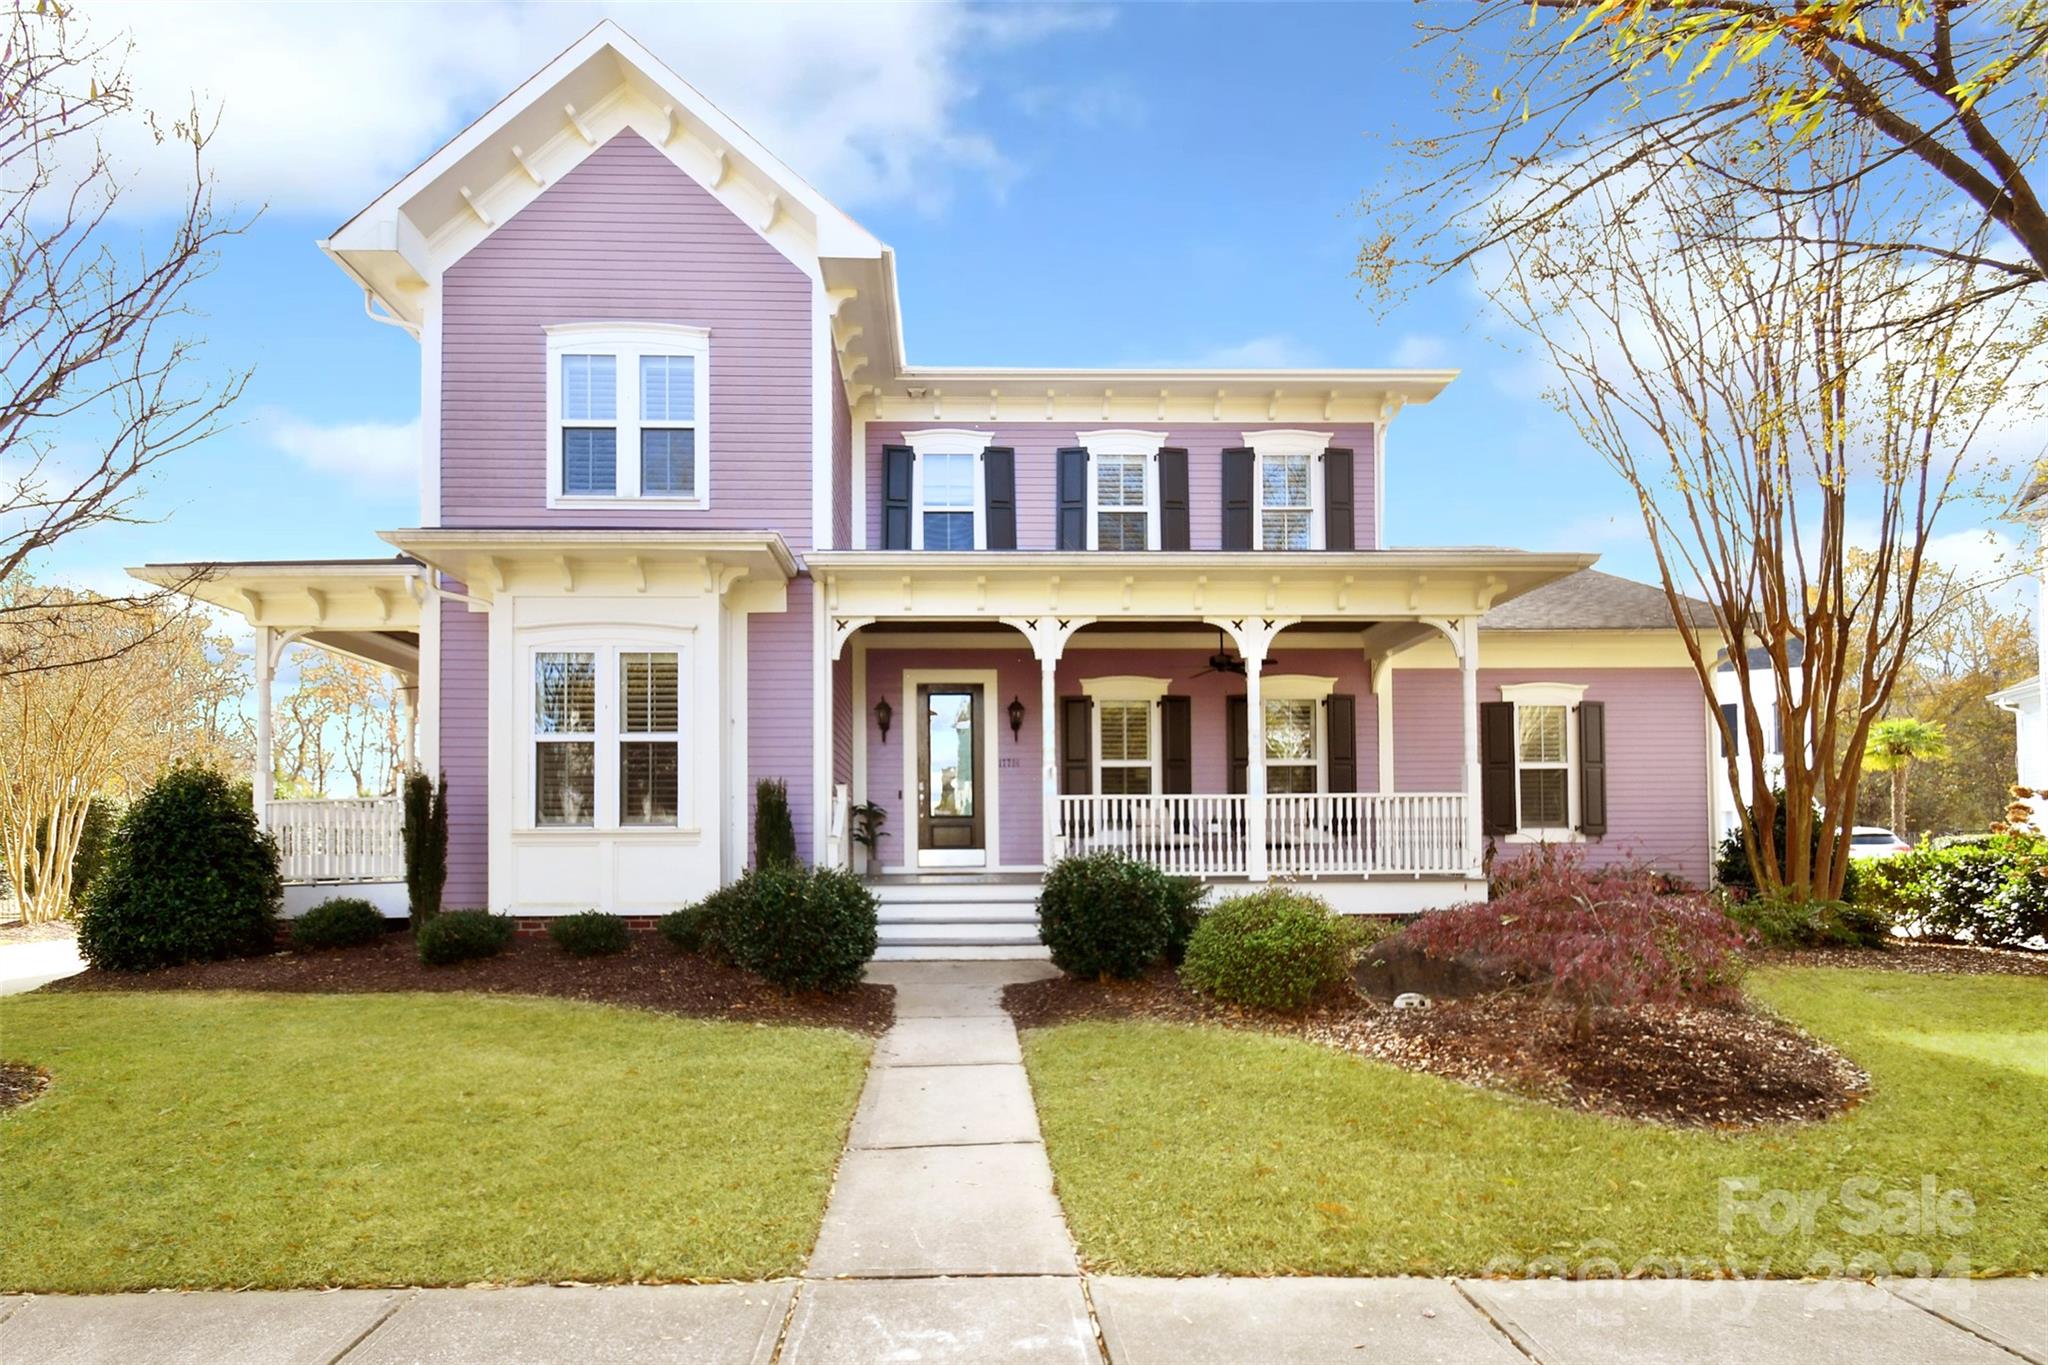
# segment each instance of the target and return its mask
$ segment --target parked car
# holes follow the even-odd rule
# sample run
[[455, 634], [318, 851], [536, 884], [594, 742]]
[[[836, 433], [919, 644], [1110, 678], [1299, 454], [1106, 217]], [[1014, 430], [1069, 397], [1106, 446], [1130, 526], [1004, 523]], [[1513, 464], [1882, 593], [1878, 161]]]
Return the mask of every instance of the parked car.
[[1850, 857], [1857, 859], [1879, 858], [1910, 851], [1910, 846], [1898, 837], [1892, 830], [1882, 827], [1861, 826], [1852, 828], [1850, 844]]

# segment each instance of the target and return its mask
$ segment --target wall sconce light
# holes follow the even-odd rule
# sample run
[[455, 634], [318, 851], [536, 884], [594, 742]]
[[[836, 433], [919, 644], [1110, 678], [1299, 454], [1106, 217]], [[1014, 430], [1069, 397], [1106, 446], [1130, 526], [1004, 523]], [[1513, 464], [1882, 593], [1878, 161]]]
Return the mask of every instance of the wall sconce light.
[[874, 714], [882, 742], [886, 743], [887, 738], [894, 712], [886, 698], [881, 698], [874, 707]]
[[1025, 718], [1026, 710], [1019, 697], [1013, 695], [1013, 699], [1007, 709], [1010, 727], [1013, 734], [1013, 742], [1017, 742], [1020, 738], [1022, 725]]

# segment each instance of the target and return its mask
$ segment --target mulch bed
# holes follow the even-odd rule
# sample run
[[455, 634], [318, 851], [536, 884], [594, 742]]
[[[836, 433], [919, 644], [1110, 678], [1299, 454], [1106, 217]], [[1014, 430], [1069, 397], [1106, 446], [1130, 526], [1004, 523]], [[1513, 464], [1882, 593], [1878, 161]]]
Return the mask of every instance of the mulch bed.
[[40, 988], [45, 992], [78, 991], [216, 990], [294, 993], [449, 991], [553, 997], [639, 1007], [686, 1017], [829, 1026], [875, 1036], [888, 1027], [894, 1014], [894, 987], [865, 983], [846, 994], [787, 994], [749, 974], [695, 954], [678, 952], [653, 933], [635, 933], [626, 954], [587, 958], [570, 957], [543, 936], [521, 935], [497, 956], [435, 968], [420, 964], [410, 932], [398, 932], [370, 945], [305, 953], [285, 951], [259, 957], [178, 966], [137, 973], [90, 970]]
[[1288, 1035], [1469, 1084], [1508, 1091], [1570, 1108], [1686, 1127], [1736, 1128], [1828, 1118], [1853, 1106], [1867, 1087], [1867, 1076], [1837, 1053], [1770, 1015], [1741, 1010], [1655, 1008], [1598, 1012], [1591, 1041], [1572, 1041], [1573, 1013], [1534, 995], [1506, 993], [1406, 1010], [1386, 1008], [1352, 992], [1332, 999], [1300, 1017], [1245, 1011], [1216, 1004], [1182, 988], [1170, 972], [1160, 971], [1134, 983], [1101, 983], [1060, 978], [1009, 986], [1004, 1003], [1021, 1028], [1085, 1019], [1123, 1019], [1218, 1024]]
[[48, 1073], [39, 1067], [24, 1063], [0, 1061], [0, 1113], [26, 1104], [37, 1098], [48, 1088], [50, 1081]]
[[1909, 940], [1881, 949], [1843, 948], [1758, 952], [1751, 955], [1757, 963], [1770, 965], [1840, 967], [1937, 975], [2016, 975], [2048, 977], [2048, 952], [1935, 943]]

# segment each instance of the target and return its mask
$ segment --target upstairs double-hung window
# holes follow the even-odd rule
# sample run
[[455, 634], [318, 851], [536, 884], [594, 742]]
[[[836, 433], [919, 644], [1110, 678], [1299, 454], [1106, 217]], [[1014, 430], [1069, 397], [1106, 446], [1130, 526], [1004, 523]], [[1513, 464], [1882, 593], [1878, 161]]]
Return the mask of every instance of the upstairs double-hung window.
[[568, 324], [548, 329], [549, 504], [574, 506], [595, 500], [634, 500], [695, 507], [706, 505], [705, 454], [708, 436], [708, 334], [701, 329], [667, 325]]
[[1093, 455], [1095, 479], [1097, 548], [1103, 550], [1145, 550], [1149, 541], [1148, 456], [1132, 454]]
[[1303, 453], [1262, 455], [1260, 463], [1260, 508], [1261, 548], [1267, 550], [1305, 550], [1311, 548], [1314, 506], [1312, 486], [1313, 456]]
[[922, 486], [921, 511], [923, 549], [933, 550], [972, 550], [977, 548], [975, 534], [979, 459], [975, 453], [935, 453], [922, 456], [919, 461]]

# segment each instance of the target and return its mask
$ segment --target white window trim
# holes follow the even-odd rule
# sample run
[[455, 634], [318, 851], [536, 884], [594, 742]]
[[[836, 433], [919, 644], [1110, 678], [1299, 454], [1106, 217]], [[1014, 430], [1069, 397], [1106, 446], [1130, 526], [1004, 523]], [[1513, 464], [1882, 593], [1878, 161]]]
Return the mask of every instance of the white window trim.
[[[546, 327], [547, 505], [551, 508], [613, 507], [622, 504], [700, 510], [710, 507], [711, 459], [709, 329], [679, 324], [626, 323], [562, 323]], [[695, 360], [694, 409], [694, 496], [640, 495], [641, 419], [639, 360], [643, 356], [688, 356]], [[615, 490], [610, 494], [563, 494], [561, 360], [566, 355], [611, 355], [617, 361]], [[680, 424], [664, 422], [650, 425], [664, 429]]]
[[1244, 445], [1254, 451], [1252, 543], [1255, 549], [1263, 547], [1264, 488], [1263, 463], [1268, 457], [1310, 456], [1309, 521], [1308, 550], [1317, 551], [1325, 549], [1325, 506], [1323, 458], [1333, 437], [1333, 433], [1294, 429], [1241, 432]]
[[[1515, 790], [1517, 829], [1503, 838], [1505, 842], [1523, 844], [1585, 842], [1585, 837], [1580, 830], [1580, 764], [1577, 711], [1587, 689], [1584, 684], [1534, 682], [1500, 685], [1500, 698], [1515, 705]], [[1524, 706], [1550, 706], [1566, 708], [1565, 740], [1566, 744], [1567, 822], [1564, 827], [1520, 828], [1520, 708]]]
[[[1317, 704], [1313, 707], [1315, 795], [1328, 793], [1328, 707], [1322, 704], [1333, 694], [1338, 680], [1333, 676], [1278, 674], [1261, 677], [1261, 702], [1307, 700]], [[1261, 753], [1260, 763], [1270, 766], [1273, 761]], [[1278, 760], [1285, 766], [1302, 766], [1288, 760]]]
[[[595, 634], [580, 631], [533, 631], [521, 641], [522, 680], [517, 733], [523, 735], [521, 801], [513, 825], [517, 834], [584, 839], [594, 833], [634, 835], [675, 833], [694, 829], [694, 793], [690, 780], [690, 739], [686, 728], [671, 735], [624, 734], [619, 713], [620, 654], [631, 653], [670, 653], [676, 655], [678, 725], [691, 715], [691, 656], [689, 642], [669, 636], [626, 633]], [[537, 657], [544, 653], [589, 653], [596, 657], [595, 731], [549, 739], [537, 733], [534, 679]], [[672, 739], [677, 745], [677, 814], [673, 824], [621, 824], [619, 766], [621, 740], [663, 742]], [[537, 818], [539, 770], [538, 745], [572, 740], [594, 744], [593, 817], [591, 823], [575, 825], [540, 824]]]
[[927, 429], [903, 434], [902, 441], [912, 449], [912, 494], [911, 549], [924, 550], [924, 461], [931, 455], [969, 455], [973, 461], [973, 548], [978, 551], [987, 547], [985, 452], [994, 442], [994, 433], [967, 429]]
[[[1150, 791], [1147, 795], [1154, 798], [1162, 796], [1163, 766], [1163, 739], [1161, 731], [1161, 700], [1170, 692], [1170, 679], [1130, 675], [1116, 675], [1082, 679], [1082, 693], [1096, 704], [1091, 707], [1091, 790], [1097, 794], [1103, 793], [1102, 703], [1146, 702], [1150, 709], [1148, 727]], [[1134, 763], [1122, 763], [1117, 766], [1136, 767]]]
[[1086, 529], [1086, 544], [1089, 551], [1099, 550], [1099, 490], [1096, 463], [1097, 457], [1142, 457], [1144, 461], [1144, 511], [1146, 515], [1146, 550], [1155, 551], [1161, 547], [1160, 485], [1158, 473], [1158, 453], [1168, 440], [1168, 433], [1121, 429], [1076, 433], [1077, 443], [1088, 450]]

